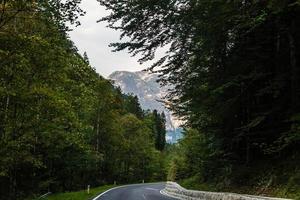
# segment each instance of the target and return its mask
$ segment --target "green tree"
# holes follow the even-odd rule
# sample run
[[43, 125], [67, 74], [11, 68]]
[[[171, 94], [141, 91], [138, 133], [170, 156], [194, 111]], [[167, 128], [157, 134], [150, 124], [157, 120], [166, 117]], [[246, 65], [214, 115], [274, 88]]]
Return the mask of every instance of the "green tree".
[[[140, 62], [152, 60], [158, 48], [164, 46], [169, 48], [168, 53], [152, 66], [151, 70], [155, 70], [157, 65], [161, 67], [156, 70], [162, 73], [161, 78], [162, 84], [174, 84], [174, 89], [168, 96], [173, 112], [187, 120], [186, 126], [197, 130], [198, 135], [203, 133], [211, 146], [223, 154], [223, 158], [228, 161], [227, 171], [236, 172], [236, 176], [231, 173], [231, 183], [245, 184], [251, 180], [243, 177], [249, 176], [256, 168], [258, 162], [263, 166], [257, 174], [264, 176], [264, 168], [270, 165], [278, 164], [278, 171], [276, 175], [281, 177], [280, 170], [284, 170], [278, 163], [291, 160], [290, 166], [292, 173], [298, 173], [296, 167], [299, 159], [299, 132], [297, 128], [299, 124], [299, 84], [300, 72], [297, 64], [299, 56], [299, 2], [295, 0], [291, 1], [201, 1], [188, 0], [180, 1], [125, 1], [113, 0], [109, 1], [99, 0], [100, 4], [105, 6], [111, 11], [110, 15], [100, 20], [108, 22], [111, 28], [121, 31], [123, 37], [130, 37], [129, 41], [112, 44], [116, 51], [127, 49], [134, 55], [141, 54]], [[217, 168], [220, 172], [225, 168], [213, 162], [211, 168]], [[194, 150], [189, 152], [192, 156], [194, 152], [201, 152], [202, 144]], [[208, 167], [206, 173], [212, 173]], [[203, 162], [210, 158], [203, 157]], [[226, 177], [222, 177], [226, 183]], [[221, 174], [217, 173], [216, 178]]]
[[154, 140], [155, 148], [160, 151], [163, 151], [166, 143], [166, 122], [165, 115], [164, 113], [160, 114], [157, 110], [150, 111], [150, 110], [145, 113], [145, 117], [144, 120], [147, 125], [152, 131], [152, 136]]
[[144, 114], [142, 109], [140, 105], [138, 97], [135, 95], [125, 95], [125, 109], [126, 111], [135, 115], [140, 119], [142, 119]]

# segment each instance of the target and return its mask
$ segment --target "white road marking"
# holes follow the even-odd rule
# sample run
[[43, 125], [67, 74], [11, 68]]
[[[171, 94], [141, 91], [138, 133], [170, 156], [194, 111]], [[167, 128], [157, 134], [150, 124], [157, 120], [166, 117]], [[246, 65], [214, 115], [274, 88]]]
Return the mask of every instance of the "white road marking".
[[120, 187], [115, 187], [108, 190], [100, 194], [91, 200], [95, 200], [102, 196], [103, 196], [110, 191], [118, 188], [125, 187], [123, 186], [118, 186]]
[[115, 189], [126, 187], [131, 186], [146, 185], [157, 184], [159, 183], [146, 183], [142, 184], [137, 184], [125, 185], [112, 188], [100, 194], [91, 200], [96, 200], [100, 197], [103, 196], [107, 193]]
[[145, 188], [145, 189], [154, 191], [158, 191], [160, 189], [149, 188]]

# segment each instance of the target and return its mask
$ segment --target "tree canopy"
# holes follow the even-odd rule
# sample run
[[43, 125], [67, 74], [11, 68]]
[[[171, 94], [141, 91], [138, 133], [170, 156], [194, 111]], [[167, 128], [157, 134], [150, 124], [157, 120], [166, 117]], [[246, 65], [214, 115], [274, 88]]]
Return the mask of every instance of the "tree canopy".
[[[186, 153], [182, 154], [189, 169], [197, 167], [192, 174], [186, 172], [184, 179], [195, 175], [202, 177], [204, 181], [221, 182], [226, 186], [234, 184], [247, 184], [249, 175], [255, 171], [262, 176], [267, 176], [273, 184], [286, 184], [291, 176], [299, 177], [299, 171], [296, 167], [299, 163], [299, 139], [300, 87], [299, 50], [300, 4], [297, 0], [245, 1], [177, 0], [168, 0], [164, 1], [150, 0], [123, 1], [119, 0], [97, 0], [110, 11], [110, 15], [99, 20], [108, 22], [110, 27], [121, 32], [123, 37], [129, 38], [129, 41], [112, 43], [116, 51], [127, 50], [134, 55], [139, 55], [140, 63], [153, 59], [158, 49], [162, 47], [168, 48], [168, 53], [152, 66], [149, 70], [161, 72], [161, 84], [173, 84], [174, 88], [168, 97], [171, 109], [179, 116], [186, 120], [186, 128], [194, 131], [187, 131], [187, 135], [181, 145]], [[271, 176], [280, 176], [284, 168], [279, 163], [289, 162], [288, 167], [291, 173], [285, 178], [275, 181]], [[265, 168], [276, 166], [272, 175], [265, 175]], [[209, 168], [205, 163], [212, 163]]]
[[81, 56], [70, 39], [67, 32], [70, 28], [66, 24], [78, 23], [77, 18], [84, 13], [78, 6], [81, 1], [23, 1], [3, 0], [0, 5], [0, 163], [0, 199], [11, 200], [33, 197], [48, 191], [54, 192], [84, 189], [88, 185], [94, 186], [116, 182], [124, 183], [160, 180], [165, 174], [159, 166], [161, 162], [160, 158], [161, 152], [155, 148], [155, 139], [152, 127], [148, 127], [149, 119], [146, 119], [136, 97], [124, 94], [101, 76], [89, 64], [87, 53]]

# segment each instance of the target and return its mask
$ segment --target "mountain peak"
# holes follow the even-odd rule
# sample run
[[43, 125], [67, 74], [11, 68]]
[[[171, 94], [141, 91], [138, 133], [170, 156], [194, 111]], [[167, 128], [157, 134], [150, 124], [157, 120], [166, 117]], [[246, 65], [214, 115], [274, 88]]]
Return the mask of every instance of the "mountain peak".
[[157, 82], [158, 78], [158, 74], [152, 73], [145, 71], [130, 72], [128, 71], [114, 71], [109, 77], [109, 79], [113, 80], [116, 86], [119, 86], [124, 93], [137, 95], [139, 99], [142, 108], [145, 110], [149, 109], [152, 110], [156, 109], [160, 112], [164, 112], [166, 116], [167, 122], [166, 126], [168, 130], [174, 130], [180, 126], [181, 122], [174, 117], [169, 110], [165, 107], [161, 101], [166, 95], [167, 91], [170, 87], [161, 87], [159, 83]]

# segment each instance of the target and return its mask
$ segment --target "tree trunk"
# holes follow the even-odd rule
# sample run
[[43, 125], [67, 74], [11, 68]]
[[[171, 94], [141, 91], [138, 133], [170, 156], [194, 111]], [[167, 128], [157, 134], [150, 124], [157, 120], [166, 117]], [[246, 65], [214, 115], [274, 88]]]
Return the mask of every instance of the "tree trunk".
[[100, 130], [99, 131], [100, 127], [99, 121], [100, 119], [99, 120], [100, 116], [99, 118], [99, 113], [98, 111], [97, 117], [97, 121], [96, 124], [97, 122], [96, 127], [96, 151], [99, 152], [99, 143], [100, 145], [99, 136], [100, 138], [99, 134]]
[[246, 138], [246, 164], [247, 166], [250, 162], [250, 141], [248, 135]]
[[299, 100], [300, 102], [299, 95], [299, 77], [300, 73], [299, 72], [299, 68], [297, 65], [296, 45], [296, 42], [294, 37], [295, 29], [295, 22], [296, 21], [292, 20], [289, 31], [288, 32], [289, 44], [290, 52], [290, 56], [291, 76], [291, 101], [292, 105], [291, 106], [292, 110], [296, 110], [295, 111], [299, 109]]
[[10, 97], [8, 94], [6, 98], [5, 112], [5, 120], [4, 120], [6, 124], [6, 121], [8, 117], [8, 112], [10, 101]]

